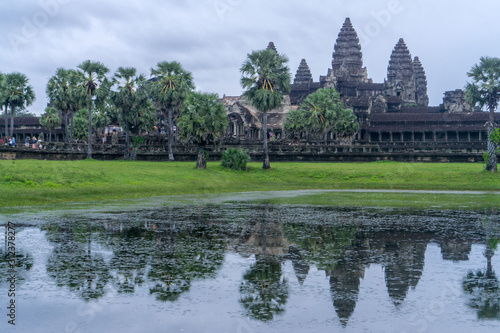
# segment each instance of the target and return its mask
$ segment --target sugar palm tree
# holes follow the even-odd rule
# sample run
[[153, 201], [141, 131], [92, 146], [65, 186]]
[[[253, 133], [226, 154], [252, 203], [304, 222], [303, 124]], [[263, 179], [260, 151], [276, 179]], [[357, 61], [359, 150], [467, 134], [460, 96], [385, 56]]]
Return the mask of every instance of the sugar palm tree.
[[124, 125], [126, 136], [126, 145], [124, 155], [124, 159], [127, 160], [130, 158], [130, 128], [132, 124], [137, 124], [140, 120], [148, 111], [152, 112], [151, 102], [144, 86], [146, 80], [143, 75], [137, 75], [137, 72], [135, 68], [129, 68], [119, 67], [114, 76], [114, 84], [115, 90], [111, 92], [111, 101], [117, 109], [119, 113], [120, 122]]
[[228, 125], [228, 122], [225, 108], [217, 94], [203, 93], [192, 93], [186, 100], [179, 119], [178, 118], [179, 135], [187, 141], [197, 144], [199, 148], [197, 163], [197, 169], [206, 169], [206, 156], [204, 148], [207, 144], [212, 144], [221, 140]]
[[169, 62], [163, 61], [158, 63], [156, 68], [150, 70], [153, 78], [150, 85], [150, 91], [156, 106], [161, 113], [168, 111], [168, 133], [169, 155], [169, 160], [173, 161], [172, 143], [173, 139], [172, 132], [174, 112], [179, 111], [184, 101], [194, 88], [194, 84], [191, 73], [183, 68], [177, 61]]
[[75, 96], [76, 90], [76, 86], [75, 81], [77, 74], [75, 70], [61, 68], [57, 68], [55, 76], [54, 74], [49, 80], [46, 87], [46, 93], [52, 105], [64, 114], [65, 130], [65, 141], [69, 143], [68, 126], [68, 115], [76, 110], [78, 103]]
[[86, 60], [76, 67], [80, 68], [77, 74], [79, 81], [80, 94], [79, 95], [83, 104], [88, 108], [88, 139], [87, 158], [92, 158], [92, 106], [96, 107], [103, 104], [108, 94], [111, 83], [107, 78], [106, 75], [109, 71], [109, 69], [101, 63], [89, 60]]
[[7, 87], [6, 83], [5, 74], [4, 74], [0, 72], [0, 109], [2, 108], [1, 107], [5, 106], [5, 135], [7, 135], [8, 125], [8, 105], [6, 104], [7, 96]]
[[472, 83], [468, 83], [465, 91], [467, 100], [473, 105], [481, 107], [481, 108], [486, 107], [489, 112], [489, 119], [487, 123], [488, 143], [488, 153], [489, 157], [486, 169], [492, 172], [496, 172], [497, 168], [495, 146], [496, 146], [491, 137], [495, 127], [494, 113], [500, 100], [500, 58], [482, 57], [480, 59], [480, 63], [473, 66], [467, 74], [473, 81]]
[[57, 109], [53, 107], [48, 107], [45, 109], [45, 113], [41, 115], [40, 120], [40, 124], [45, 128], [49, 130], [49, 142], [51, 142], [52, 135], [52, 131], [54, 131], [56, 127], [60, 126], [61, 124], [61, 119], [59, 115], [59, 113]]
[[7, 95], [4, 106], [9, 106], [11, 110], [10, 123], [10, 131], [9, 136], [13, 136], [14, 119], [14, 115], [17, 109], [23, 109], [31, 105], [36, 100], [35, 93], [33, 87], [29, 85], [29, 81], [28, 77], [24, 74], [17, 72], [5, 74], [6, 86], [7, 84]]
[[290, 93], [290, 87], [291, 75], [287, 66], [288, 58], [283, 55], [279, 55], [274, 49], [265, 49], [267, 50], [255, 51], [250, 53], [240, 69], [242, 74], [241, 81], [241, 85], [245, 90], [244, 95], [251, 103], [255, 108], [263, 113], [264, 150], [265, 158], [263, 165], [264, 170], [270, 168], [268, 149], [267, 130], [267, 112], [282, 106], [284, 98], [283, 95]]

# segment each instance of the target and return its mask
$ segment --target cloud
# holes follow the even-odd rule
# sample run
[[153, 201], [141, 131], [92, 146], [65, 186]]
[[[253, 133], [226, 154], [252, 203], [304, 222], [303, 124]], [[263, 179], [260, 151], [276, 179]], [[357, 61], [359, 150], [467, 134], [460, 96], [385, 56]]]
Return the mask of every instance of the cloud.
[[239, 69], [247, 54], [253, 50], [264, 48], [273, 40], [279, 51], [290, 58], [289, 66], [293, 77], [301, 59], [306, 58], [316, 81], [331, 65], [331, 57], [335, 41], [345, 18], [349, 16], [362, 41], [362, 49], [369, 76], [376, 82], [383, 82], [392, 49], [400, 37], [404, 38], [413, 56], [419, 56], [426, 70], [431, 104], [439, 104], [444, 91], [463, 87], [467, 79], [466, 73], [483, 55], [498, 56], [500, 48], [495, 42], [499, 24], [496, 15], [500, 9], [500, 3], [484, 0], [457, 4], [452, 0], [431, 1], [389, 0], [355, 1], [335, 0], [287, 1], [241, 0], [133, 1], [20, 0], [0, 2], [0, 72], [18, 71], [28, 75], [39, 99], [30, 109], [38, 114], [42, 113], [47, 101], [45, 94], [46, 82], [58, 67], [73, 68], [86, 59], [98, 60], [107, 65], [112, 73], [120, 66], [133, 66], [146, 75], [160, 61], [178, 61], [193, 74], [196, 85], [207, 91], [230, 95], [241, 94]]

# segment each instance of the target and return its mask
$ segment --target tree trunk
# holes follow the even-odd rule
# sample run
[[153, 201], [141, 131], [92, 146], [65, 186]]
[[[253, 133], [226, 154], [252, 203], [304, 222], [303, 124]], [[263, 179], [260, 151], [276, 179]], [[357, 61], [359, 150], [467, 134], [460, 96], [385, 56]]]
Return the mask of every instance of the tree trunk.
[[494, 130], [494, 126], [493, 122], [489, 121], [487, 125], [488, 140], [487, 145], [488, 152], [489, 158], [487, 166], [486, 165], [486, 170], [493, 172], [497, 172], [496, 153], [496, 146], [495, 144], [490, 138]]
[[206, 169], [206, 155], [204, 147], [200, 145], [199, 148], [198, 152], [197, 165], [197, 169]]
[[68, 117], [69, 111], [65, 112], [65, 142], [68, 143], [69, 143], [68, 130]]
[[9, 106], [5, 105], [5, 135], [4, 135], [5, 137], [9, 136], [8, 133], [8, 107]]
[[126, 134], [125, 145], [124, 160], [129, 160], [130, 158], [130, 153], [129, 134], [129, 124], [130, 123], [126, 122]]
[[271, 168], [270, 165], [268, 149], [268, 145], [267, 122], [267, 112], [264, 112], [263, 116], [263, 120], [264, 140], [264, 156], [263, 169], [269, 169]]
[[89, 96], [89, 100], [88, 117], [88, 141], [87, 154], [87, 158], [91, 159], [92, 157], [92, 115], [91, 111], [92, 107], [92, 101], [91, 96]]
[[493, 106], [489, 106], [489, 120], [487, 124], [488, 143], [487, 143], [489, 159], [486, 168], [486, 170], [493, 172], [497, 172], [496, 153], [496, 147], [495, 143], [491, 140], [491, 136], [494, 130], [494, 113], [495, 107]]
[[10, 124], [10, 135], [8, 136], [13, 137], [14, 118], [14, 113], [15, 109], [12, 105], [11, 107], [11, 111]]
[[136, 159], [138, 147], [134, 147], [132, 150], [131, 159], [135, 161]]
[[71, 111], [71, 121], [70, 136], [70, 141], [73, 141], [73, 123], [74, 111]]
[[169, 161], [174, 161], [174, 159], [172, 147], [172, 142], [173, 138], [172, 131], [172, 108], [169, 108], [168, 111], [168, 136], [169, 154]]
[[49, 143], [51, 143], [52, 136], [51, 132], [52, 132], [49, 128]]

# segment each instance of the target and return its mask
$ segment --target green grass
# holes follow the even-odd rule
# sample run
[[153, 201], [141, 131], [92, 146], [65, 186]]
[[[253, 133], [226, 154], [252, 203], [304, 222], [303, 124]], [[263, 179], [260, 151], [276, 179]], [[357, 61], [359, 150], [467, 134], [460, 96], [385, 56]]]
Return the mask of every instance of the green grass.
[[275, 198], [275, 199], [259, 201], [271, 204], [308, 205], [317, 205], [337, 207], [368, 207], [413, 209], [422, 210], [420, 209], [460, 210], [479, 211], [497, 209], [500, 207], [500, 195], [496, 194], [481, 194], [467, 195], [440, 193], [436, 194], [428, 193], [370, 193], [348, 192], [328, 192], [324, 193], [311, 195], [304, 195], [291, 198]]
[[[251, 169], [247, 171], [235, 171], [223, 169], [218, 162], [209, 163], [206, 170], [196, 170], [194, 162], [136, 162], [88, 160], [78, 161], [0, 160], [0, 207], [9, 207], [31, 205], [43, 205], [66, 202], [82, 202], [170, 195], [224, 193], [228, 192], [313, 189], [387, 189], [500, 191], [500, 175], [486, 172], [482, 164], [439, 164], [384, 162], [362, 163], [272, 163], [272, 169], [263, 171], [261, 163], [250, 163]], [[357, 205], [360, 195], [355, 195], [342, 195], [342, 205]], [[381, 202], [382, 194], [366, 194], [366, 202]], [[490, 195], [485, 201], [499, 202], [492, 199], [497, 197]], [[394, 199], [401, 199], [401, 194], [393, 194]], [[329, 199], [316, 199], [309, 200], [325, 202]], [[386, 201], [393, 200], [388, 196]], [[410, 197], [407, 201], [415, 200]]]

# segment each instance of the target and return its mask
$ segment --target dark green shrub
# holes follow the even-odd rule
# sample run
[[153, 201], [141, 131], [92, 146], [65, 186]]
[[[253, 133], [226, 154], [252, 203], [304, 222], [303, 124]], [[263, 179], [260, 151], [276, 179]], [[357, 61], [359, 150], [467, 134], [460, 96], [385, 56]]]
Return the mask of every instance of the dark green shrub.
[[250, 157], [246, 151], [240, 148], [234, 149], [236, 148], [229, 148], [222, 153], [222, 157], [221, 166], [227, 168], [235, 170], [247, 170], [246, 164], [250, 161]]

